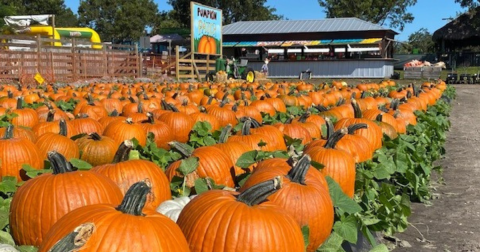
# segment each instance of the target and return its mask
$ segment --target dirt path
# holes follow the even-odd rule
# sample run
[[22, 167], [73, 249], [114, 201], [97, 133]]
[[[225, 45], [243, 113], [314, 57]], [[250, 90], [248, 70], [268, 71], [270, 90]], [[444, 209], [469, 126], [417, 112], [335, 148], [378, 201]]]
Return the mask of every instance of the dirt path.
[[450, 116], [452, 124], [446, 144], [446, 157], [440, 163], [444, 168], [444, 185], [438, 185], [435, 195], [439, 198], [432, 200], [433, 206], [426, 206], [422, 204], [412, 204], [412, 212], [409, 221], [415, 227], [409, 227], [404, 233], [395, 235], [400, 239], [408, 242], [411, 247], [398, 247], [394, 252], [411, 251], [448, 251], [455, 252], [459, 251], [466, 252], [480, 251], [480, 126], [479, 122], [480, 112], [479, 85], [456, 85], [457, 91], [457, 98], [453, 103], [453, 109]]

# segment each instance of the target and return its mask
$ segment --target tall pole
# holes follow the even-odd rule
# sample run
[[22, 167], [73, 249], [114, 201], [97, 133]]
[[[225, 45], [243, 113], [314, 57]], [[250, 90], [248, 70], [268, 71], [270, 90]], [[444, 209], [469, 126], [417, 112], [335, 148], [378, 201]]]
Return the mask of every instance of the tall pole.
[[[56, 15], [52, 14], [52, 39], [55, 39], [55, 16]], [[55, 42], [53, 42], [53, 45], [55, 45]]]

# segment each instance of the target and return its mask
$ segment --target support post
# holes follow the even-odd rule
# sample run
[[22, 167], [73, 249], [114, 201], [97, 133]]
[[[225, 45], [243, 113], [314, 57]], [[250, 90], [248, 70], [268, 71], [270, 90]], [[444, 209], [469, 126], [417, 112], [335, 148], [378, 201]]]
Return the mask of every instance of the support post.
[[75, 38], [72, 38], [72, 75], [73, 81], [77, 81], [77, 68], [76, 55], [76, 51], [75, 47], [76, 45]]
[[179, 77], [179, 62], [180, 56], [179, 51], [179, 47], [177, 44], [176, 49], [176, 64], [175, 62], [176, 66], [176, 78], [178, 81]]
[[39, 74], [41, 71], [41, 65], [40, 67], [41, 61], [41, 52], [42, 48], [41, 43], [41, 38], [39, 34], [37, 37], [37, 62], [36, 66], [37, 65], [36, 69]]

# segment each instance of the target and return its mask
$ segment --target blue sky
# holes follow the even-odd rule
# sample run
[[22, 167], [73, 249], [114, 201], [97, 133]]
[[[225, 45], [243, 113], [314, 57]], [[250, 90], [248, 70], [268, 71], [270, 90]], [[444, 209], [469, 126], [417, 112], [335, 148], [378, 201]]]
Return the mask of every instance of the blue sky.
[[[449, 21], [441, 19], [443, 18], [456, 17], [457, 13], [466, 11], [460, 7], [454, 0], [418, 0], [416, 5], [408, 9], [408, 11], [413, 13], [415, 19], [413, 23], [407, 24], [402, 32], [396, 36], [396, 40], [404, 41], [408, 40], [408, 36], [412, 33], [417, 31], [421, 28], [425, 28], [431, 33], [445, 25]], [[277, 13], [291, 20], [321, 19], [325, 18], [324, 10], [320, 7], [317, 0], [298, 0], [294, 1], [290, 0], [267, 0], [267, 5], [277, 9]], [[65, 4], [75, 12], [78, 10], [79, 0], [65, 0]], [[154, 0], [159, 7], [159, 10], [170, 10], [171, 6], [167, 4], [167, 0]]]

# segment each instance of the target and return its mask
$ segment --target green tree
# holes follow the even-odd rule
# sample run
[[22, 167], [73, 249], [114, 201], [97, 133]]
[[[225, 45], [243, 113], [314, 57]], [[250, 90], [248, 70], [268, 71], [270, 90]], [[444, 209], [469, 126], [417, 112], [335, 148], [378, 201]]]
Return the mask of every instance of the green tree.
[[0, 4], [0, 34], [6, 34], [13, 33], [13, 30], [11, 29], [7, 26], [6, 25], [3, 18], [6, 16], [16, 15], [16, 11], [14, 7], [10, 5]]
[[318, 0], [320, 6], [325, 8], [327, 18], [352, 17], [356, 17], [361, 19], [367, 21], [381, 25], [387, 25], [402, 32], [406, 23], [411, 23], [414, 19], [412, 13], [407, 12], [407, 8], [416, 4], [417, 0]]
[[480, 6], [480, 1], [478, 0], [455, 0], [456, 3], [461, 3], [459, 4], [463, 7], [474, 8]]
[[[224, 25], [240, 21], [270, 20], [276, 20], [283, 19], [283, 16], [275, 14], [276, 9], [265, 5], [267, 0], [232, 0], [228, 1], [206, 0], [197, 0], [198, 3], [220, 9], [222, 9], [223, 21]], [[168, 2], [173, 8], [170, 15], [172, 19], [177, 21], [183, 28], [190, 28], [191, 24], [190, 3], [192, 1], [186, 0], [169, 0]]]
[[408, 43], [410, 44], [412, 48], [418, 48], [420, 53], [433, 53], [435, 48], [435, 44], [433, 40], [432, 39], [432, 34], [430, 34], [426, 28], [422, 28], [417, 31], [411, 34], [408, 38]]
[[158, 13], [158, 6], [151, 0], [81, 0], [78, 12], [80, 25], [91, 27], [97, 31], [103, 41], [110, 41], [116, 43], [130, 41], [137, 41], [144, 33], [147, 28], [154, 26]]
[[64, 0], [0, 0], [0, 6], [7, 6], [12, 9], [14, 14], [8, 14], [11, 15], [27, 15], [50, 14], [55, 14], [55, 22], [57, 27], [73, 26], [77, 26], [78, 24], [77, 16], [73, 12], [71, 9], [66, 7]]

